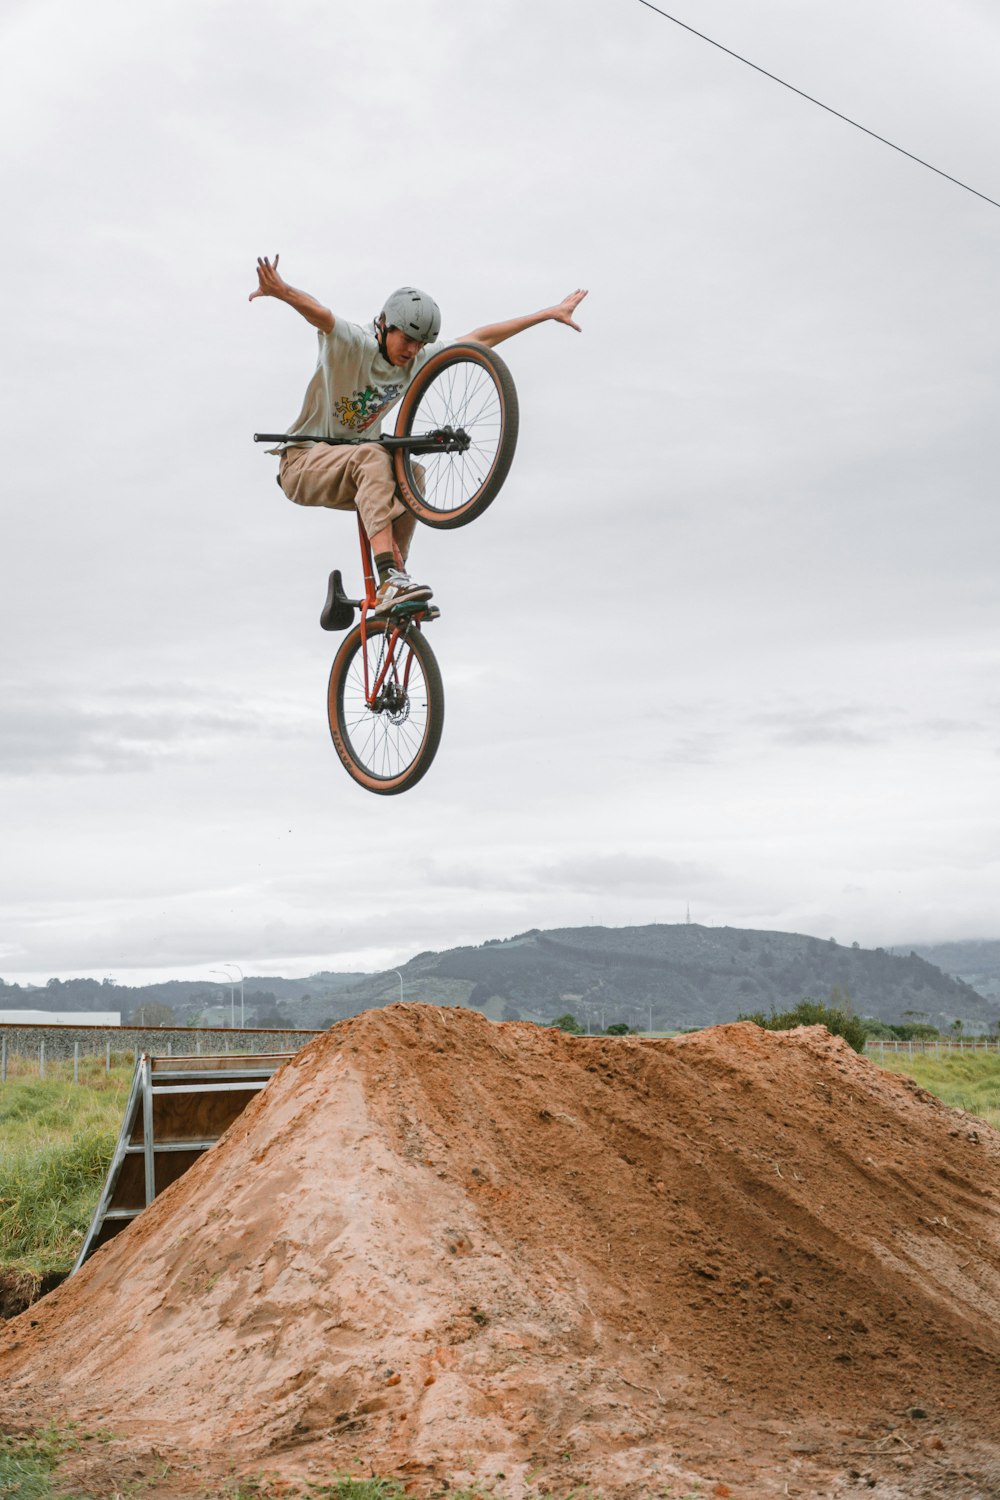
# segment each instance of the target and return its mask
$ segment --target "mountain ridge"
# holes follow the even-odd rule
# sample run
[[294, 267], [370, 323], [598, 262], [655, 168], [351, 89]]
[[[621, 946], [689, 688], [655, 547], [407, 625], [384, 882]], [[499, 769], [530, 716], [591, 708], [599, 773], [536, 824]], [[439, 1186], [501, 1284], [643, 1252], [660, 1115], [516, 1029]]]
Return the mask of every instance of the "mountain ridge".
[[[688, 1030], [736, 1019], [740, 1014], [792, 1008], [805, 997], [890, 1023], [920, 1021], [944, 1029], [987, 1030], [1000, 1023], [1000, 942], [973, 944], [966, 957], [987, 971], [996, 957], [997, 991], [984, 993], [913, 949], [904, 955], [883, 948], [867, 949], [805, 934], [682, 923], [607, 928], [596, 926], [539, 929], [440, 951], [425, 950], [394, 969], [371, 973], [321, 971], [301, 979], [247, 976], [243, 987], [247, 1024], [317, 1028], [400, 999], [472, 1007], [495, 1019], [521, 1019], [548, 1022], [568, 1012], [592, 1030], [619, 1022], [644, 1030]], [[177, 980], [133, 988], [85, 979], [50, 982], [40, 990], [0, 984], [0, 1008], [46, 1001], [56, 1010], [120, 1008], [126, 1018], [149, 1004], [168, 1008], [186, 1024], [225, 1024], [233, 1004], [229, 985]], [[951, 959], [962, 959], [964, 944], [940, 945]]]

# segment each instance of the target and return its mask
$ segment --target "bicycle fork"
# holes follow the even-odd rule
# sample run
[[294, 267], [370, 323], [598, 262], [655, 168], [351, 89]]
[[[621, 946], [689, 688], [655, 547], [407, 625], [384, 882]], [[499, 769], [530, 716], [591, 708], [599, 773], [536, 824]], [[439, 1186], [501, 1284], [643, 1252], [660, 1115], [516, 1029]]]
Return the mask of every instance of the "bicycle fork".
[[386, 647], [383, 661], [372, 682], [367, 647], [367, 611], [363, 611], [361, 623], [362, 657], [364, 668], [364, 695], [368, 707], [377, 713], [384, 710], [399, 711], [406, 699], [414, 653], [407, 653], [401, 680], [396, 652], [401, 641], [404, 645], [413, 622], [408, 622], [402, 629], [398, 626], [393, 626], [384, 632]]

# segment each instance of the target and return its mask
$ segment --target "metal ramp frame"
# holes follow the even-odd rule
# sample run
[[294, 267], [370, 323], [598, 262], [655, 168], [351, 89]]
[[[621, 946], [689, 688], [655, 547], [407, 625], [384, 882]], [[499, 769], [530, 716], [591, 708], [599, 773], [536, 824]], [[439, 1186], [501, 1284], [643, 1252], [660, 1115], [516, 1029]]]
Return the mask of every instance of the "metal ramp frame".
[[102, 1194], [72, 1272], [77, 1271], [92, 1254], [140, 1214], [165, 1188], [180, 1178], [198, 1158], [217, 1141], [282, 1064], [297, 1054], [285, 1052], [253, 1055], [191, 1056], [155, 1056], [143, 1053], [137, 1061], [121, 1129]]

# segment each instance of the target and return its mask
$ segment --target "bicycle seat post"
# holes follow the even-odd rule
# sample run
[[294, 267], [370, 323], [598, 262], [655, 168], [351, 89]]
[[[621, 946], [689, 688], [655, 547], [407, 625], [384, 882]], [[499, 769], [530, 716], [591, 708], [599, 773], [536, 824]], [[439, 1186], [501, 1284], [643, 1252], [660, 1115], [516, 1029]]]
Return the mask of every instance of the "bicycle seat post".
[[363, 573], [365, 584], [365, 600], [369, 609], [374, 605], [376, 592], [376, 582], [374, 572], [374, 564], [370, 541], [365, 530], [360, 511], [357, 516]]

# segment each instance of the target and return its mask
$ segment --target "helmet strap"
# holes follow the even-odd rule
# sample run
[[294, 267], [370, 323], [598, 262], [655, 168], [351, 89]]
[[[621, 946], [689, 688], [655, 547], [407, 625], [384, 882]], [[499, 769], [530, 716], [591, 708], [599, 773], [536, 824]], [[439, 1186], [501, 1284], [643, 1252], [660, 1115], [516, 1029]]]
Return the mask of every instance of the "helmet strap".
[[388, 330], [385, 319], [384, 314], [380, 314], [373, 322], [377, 344], [381, 355], [384, 360], [388, 361], [387, 344], [387, 336]]

